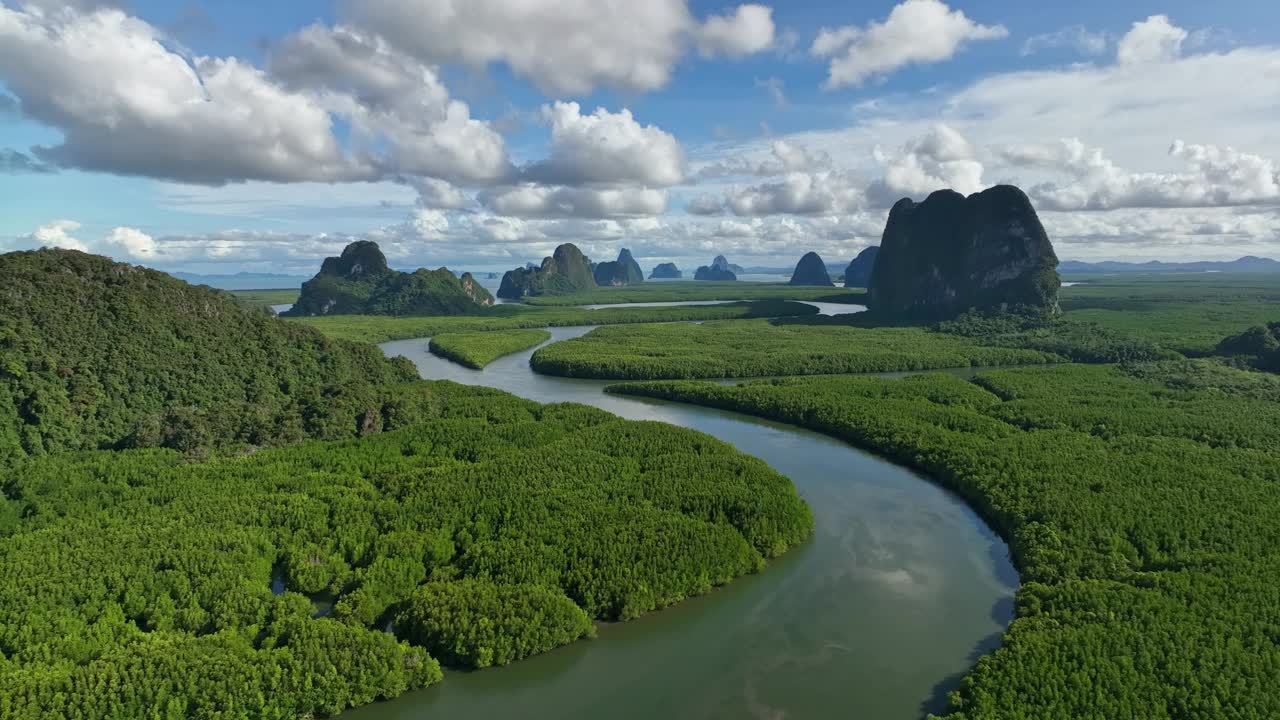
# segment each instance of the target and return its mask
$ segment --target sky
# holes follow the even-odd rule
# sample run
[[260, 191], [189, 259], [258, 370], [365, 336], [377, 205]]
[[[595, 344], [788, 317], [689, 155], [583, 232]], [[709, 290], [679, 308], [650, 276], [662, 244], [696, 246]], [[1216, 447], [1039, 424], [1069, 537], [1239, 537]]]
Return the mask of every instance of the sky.
[[0, 251], [47, 246], [75, 248], [172, 271], [312, 274], [322, 259], [358, 238], [378, 241], [394, 266], [498, 271], [538, 260], [562, 242], [574, 242], [595, 260], [611, 259], [626, 246], [647, 266], [670, 260], [689, 268], [724, 253], [736, 264], [787, 266], [812, 249], [836, 267], [879, 240], [890, 205], [948, 187], [968, 194], [1002, 182], [1027, 191], [1062, 259], [1148, 261], [1280, 256], [1280, 4], [1271, 0], [1031, 3], [1020, 0], [922, 0], [753, 4], [675, 0], [204, 0], [0, 0]]

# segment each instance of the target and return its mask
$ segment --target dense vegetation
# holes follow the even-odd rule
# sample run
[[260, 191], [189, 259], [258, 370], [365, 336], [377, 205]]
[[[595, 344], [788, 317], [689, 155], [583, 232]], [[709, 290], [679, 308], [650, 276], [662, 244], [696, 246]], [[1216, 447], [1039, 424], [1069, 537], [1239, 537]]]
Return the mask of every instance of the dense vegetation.
[[[1042, 351], [981, 345], [969, 339], [914, 327], [858, 328], [835, 324], [778, 323], [760, 320], [712, 322], [693, 327], [682, 325], [649, 325], [599, 328], [582, 337], [555, 343], [536, 351], [530, 362], [537, 372], [561, 376], [612, 379], [707, 378], [899, 371], [957, 367], [1044, 363], [1061, 358]], [[813, 319], [825, 323], [832, 318]]]
[[743, 318], [799, 317], [816, 315], [818, 311], [814, 306], [786, 301], [772, 300], [746, 303], [692, 306], [658, 307], [622, 307], [593, 310], [578, 308], [532, 308], [514, 305], [500, 305], [475, 316], [441, 317], [395, 317], [351, 316], [302, 319], [298, 322], [309, 325], [334, 338], [379, 343], [392, 340], [428, 337], [443, 333], [471, 331], [489, 331], [552, 327], [696, 321]]
[[250, 290], [234, 290], [228, 292], [247, 303], [262, 306], [284, 305], [295, 303], [300, 293], [300, 289], [252, 289]]
[[378, 245], [371, 241], [356, 241], [345, 247], [340, 257], [326, 257], [318, 274], [303, 284], [298, 299], [284, 315], [296, 317], [361, 314], [376, 315], [454, 315], [472, 313], [485, 306], [493, 304], [493, 297], [468, 272], [458, 277], [446, 268], [434, 270], [419, 269], [411, 274], [390, 269]]
[[533, 296], [571, 294], [592, 289], [596, 286], [590, 260], [574, 244], [566, 243], [555, 248], [552, 256], [544, 258], [540, 266], [517, 268], [504, 274], [497, 294], [499, 298], [515, 300]]
[[1061, 289], [1060, 300], [1066, 318], [1092, 323], [1131, 338], [1146, 341], [1186, 355], [1199, 356], [1214, 354], [1217, 345], [1224, 337], [1277, 319], [1276, 305], [1280, 300], [1280, 275], [1214, 274], [1133, 277], [1132, 276], [1084, 278], [1081, 284]]
[[[430, 582], [418, 588], [395, 618], [396, 633], [414, 644], [426, 648], [436, 657], [451, 665], [480, 668], [505, 664], [570, 643], [580, 638], [595, 636], [595, 625], [580, 607], [560, 592], [541, 585], [499, 584], [484, 580], [469, 579], [455, 582]], [[502, 626], [494, 623], [495, 618], [502, 620]]]
[[734, 282], [730, 283], [700, 282], [665, 282], [615, 288], [598, 288], [568, 296], [546, 296], [527, 299], [528, 304], [550, 306], [570, 306], [608, 304], [666, 302], [785, 300], [862, 304], [865, 300], [865, 293], [859, 290], [834, 289], [829, 287], [799, 287], [781, 283]]
[[497, 358], [534, 347], [550, 339], [552, 334], [546, 330], [528, 329], [529, 330], [483, 331], [446, 333], [432, 337], [429, 343], [429, 351], [438, 356], [475, 369], [481, 369]]
[[[657, 423], [635, 423], [580, 405], [538, 405], [500, 392], [421, 382], [401, 387], [394, 411], [405, 428], [352, 441], [307, 443], [234, 458], [188, 463], [171, 450], [107, 451], [46, 456], [21, 462], [6, 478], [0, 533], [0, 715], [7, 717], [295, 717], [338, 710], [434, 682], [441, 674], [421, 642], [447, 662], [473, 666], [506, 662], [591, 633], [584, 618], [625, 619], [666, 606], [755, 570], [811, 533], [812, 517], [789, 481], [760, 462], [704, 435]], [[307, 596], [319, 592], [335, 598], [331, 617], [315, 618]], [[404, 643], [381, 631], [391, 619]]]
[[43, 250], [0, 255], [0, 421], [0, 465], [16, 456], [82, 449], [161, 446], [186, 451], [233, 445], [270, 445], [310, 438], [350, 438], [379, 423], [392, 399], [386, 388], [418, 377], [412, 366], [404, 360], [388, 361], [376, 348], [329, 339], [309, 328], [277, 320], [267, 311], [249, 307], [223, 292], [187, 284], [161, 273], [73, 251]]
[[921, 470], [964, 496], [1009, 541], [1024, 584], [1017, 594], [1017, 615], [998, 650], [980, 660], [951, 698], [952, 720], [1111, 718], [1279, 718], [1280, 630], [1274, 610], [1280, 602], [1280, 421], [1280, 378], [1205, 361], [1184, 360], [1120, 366], [1066, 366], [989, 372], [970, 382], [935, 374], [895, 380], [849, 377], [797, 378], [730, 386], [685, 382], [627, 384], [610, 391], [691, 402], [756, 414], [829, 433]]
[[1272, 372], [1280, 372], [1280, 322], [1272, 322], [1267, 324], [1253, 327], [1244, 332], [1224, 339], [1217, 347], [1218, 352], [1229, 355], [1243, 355], [1249, 363], [1260, 369]]
[[629, 249], [622, 248], [616, 261], [598, 263], [593, 270], [595, 285], [613, 287], [644, 283], [644, 274]]

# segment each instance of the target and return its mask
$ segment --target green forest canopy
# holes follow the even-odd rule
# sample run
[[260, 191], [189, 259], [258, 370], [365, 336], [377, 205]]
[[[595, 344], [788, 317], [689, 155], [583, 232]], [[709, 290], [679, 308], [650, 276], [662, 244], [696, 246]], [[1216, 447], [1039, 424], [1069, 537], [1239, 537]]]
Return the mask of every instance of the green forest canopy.
[[961, 494], [1009, 541], [1024, 584], [1017, 593], [1017, 616], [997, 651], [981, 659], [951, 698], [951, 720], [1108, 718], [1279, 717], [1280, 631], [1275, 612], [1280, 596], [1280, 381], [1272, 375], [1235, 370], [1213, 362], [1183, 360], [1120, 366], [1072, 366], [991, 371], [970, 382], [939, 374], [896, 380], [850, 377], [794, 378], [730, 386], [690, 382], [638, 383], [611, 387], [609, 391], [688, 402], [745, 412], [826, 432], [918, 469]]

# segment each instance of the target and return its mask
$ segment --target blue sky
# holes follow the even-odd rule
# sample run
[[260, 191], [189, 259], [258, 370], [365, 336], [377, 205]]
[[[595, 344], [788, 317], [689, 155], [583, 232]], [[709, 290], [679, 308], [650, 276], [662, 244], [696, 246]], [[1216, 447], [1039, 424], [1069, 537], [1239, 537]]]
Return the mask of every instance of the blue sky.
[[452, 25], [416, 21], [449, 5], [448, 0], [342, 0], [338, 2], [126, 2], [0, 2], [0, 249], [60, 243], [168, 269], [304, 272], [354, 238], [375, 238], [397, 264], [502, 269], [539, 257], [566, 240], [602, 258], [630, 246], [644, 262], [704, 262], [719, 250], [746, 264], [785, 264], [811, 248], [840, 263], [877, 239], [889, 202], [949, 186], [973, 192], [1000, 181], [1027, 188], [1063, 258], [1135, 260], [1280, 255], [1280, 5], [1269, 2], [904, 2], [736, 4], [655, 0], [641, 8], [605, 8], [581, 0], [472, 0]]

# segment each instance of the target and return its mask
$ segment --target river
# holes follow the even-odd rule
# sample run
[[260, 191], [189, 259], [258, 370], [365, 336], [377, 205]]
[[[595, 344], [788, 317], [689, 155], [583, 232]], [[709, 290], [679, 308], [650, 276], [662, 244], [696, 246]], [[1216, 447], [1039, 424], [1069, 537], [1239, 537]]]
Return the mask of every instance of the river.
[[[577, 643], [506, 667], [475, 672], [451, 671], [440, 685], [343, 714], [355, 720], [510, 718], [535, 719], [760, 718], [769, 720], [842, 717], [887, 720], [916, 718], [945, 706], [945, 696], [979, 657], [994, 648], [1011, 617], [1018, 579], [1005, 546], [961, 500], [911, 472], [820, 434], [742, 415], [693, 406], [603, 394], [607, 382], [539, 376], [529, 369], [530, 350], [500, 359], [482, 371], [470, 370], [429, 355], [425, 339], [384, 343], [386, 353], [411, 358], [425, 377], [493, 387], [541, 402], [573, 401], [592, 405], [630, 419], [662, 421], [708, 433], [758, 457], [792, 480], [817, 517], [815, 537], [758, 573], [709, 594], [634, 621], [603, 627], [597, 639]], [[591, 328], [552, 328], [553, 341], [579, 336]]]

